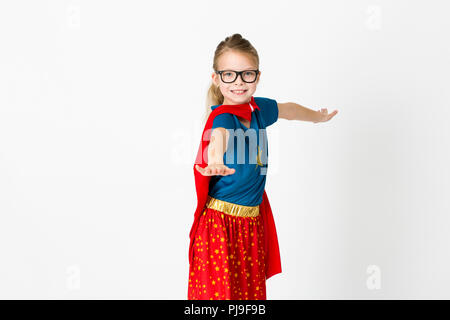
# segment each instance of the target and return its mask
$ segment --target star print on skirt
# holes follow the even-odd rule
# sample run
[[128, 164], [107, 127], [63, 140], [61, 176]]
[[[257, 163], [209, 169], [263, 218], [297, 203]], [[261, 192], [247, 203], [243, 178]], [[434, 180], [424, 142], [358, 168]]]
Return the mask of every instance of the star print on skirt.
[[264, 234], [263, 223], [261, 215], [254, 217], [244, 217], [231, 215], [211, 208], [205, 208], [200, 218], [198, 229], [194, 237], [194, 253], [193, 262], [190, 266], [189, 271], [188, 300], [266, 300], [266, 295], [264, 254]]

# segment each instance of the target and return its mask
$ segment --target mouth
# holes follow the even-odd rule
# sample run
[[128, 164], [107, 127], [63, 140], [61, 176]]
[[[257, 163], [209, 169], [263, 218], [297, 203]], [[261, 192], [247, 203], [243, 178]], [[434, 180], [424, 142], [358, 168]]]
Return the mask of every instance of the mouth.
[[248, 91], [249, 90], [229, 90], [234, 94], [239, 95], [243, 95], [244, 93]]

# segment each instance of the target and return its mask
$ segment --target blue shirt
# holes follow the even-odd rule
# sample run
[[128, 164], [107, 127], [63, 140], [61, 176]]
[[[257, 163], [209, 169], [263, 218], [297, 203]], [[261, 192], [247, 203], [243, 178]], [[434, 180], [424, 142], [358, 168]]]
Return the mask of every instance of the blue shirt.
[[[236, 169], [234, 173], [226, 176], [219, 175], [211, 176], [209, 188], [209, 195], [215, 198], [232, 203], [249, 206], [255, 206], [261, 203], [264, 190], [268, 165], [267, 140], [267, 136], [265, 128], [276, 122], [278, 118], [278, 106], [276, 100], [262, 97], [253, 97], [260, 110], [255, 109], [252, 114], [249, 128], [245, 127], [239, 120], [236, 115], [225, 113], [217, 115], [214, 119], [212, 129], [222, 127], [228, 130], [230, 134], [227, 149], [224, 154], [223, 158], [223, 162], [227, 167]], [[215, 105], [211, 107], [212, 111], [220, 105]]]

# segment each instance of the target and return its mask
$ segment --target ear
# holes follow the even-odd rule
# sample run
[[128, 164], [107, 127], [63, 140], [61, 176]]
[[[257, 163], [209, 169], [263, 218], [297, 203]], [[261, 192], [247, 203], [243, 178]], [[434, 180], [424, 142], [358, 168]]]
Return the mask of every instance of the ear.
[[218, 86], [220, 84], [219, 81], [218, 75], [214, 72], [212, 74], [212, 80], [215, 86]]

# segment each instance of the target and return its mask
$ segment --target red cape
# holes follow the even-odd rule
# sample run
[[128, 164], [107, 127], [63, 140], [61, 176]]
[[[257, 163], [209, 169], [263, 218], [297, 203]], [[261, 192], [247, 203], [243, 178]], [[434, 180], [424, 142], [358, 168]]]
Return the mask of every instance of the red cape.
[[[190, 239], [189, 252], [189, 263], [192, 264], [193, 258], [193, 242], [195, 233], [197, 229], [200, 217], [205, 207], [208, 195], [209, 187], [211, 176], [204, 176], [195, 168], [196, 164], [203, 168], [207, 167], [207, 148], [209, 144], [213, 121], [216, 116], [223, 113], [230, 113], [251, 121], [251, 113], [256, 109], [261, 109], [256, 105], [253, 95], [249, 103], [237, 105], [220, 105], [212, 111], [207, 120], [203, 131], [195, 163], [193, 167], [195, 179], [197, 198], [197, 207], [194, 216], [194, 221], [189, 234]], [[272, 213], [268, 197], [264, 189], [262, 202], [259, 206], [260, 213], [262, 217], [264, 226], [265, 271], [266, 279], [276, 274], [281, 273], [281, 262], [278, 241], [275, 224]]]

